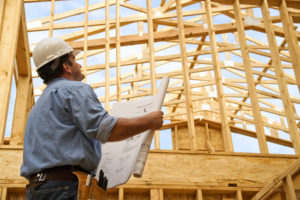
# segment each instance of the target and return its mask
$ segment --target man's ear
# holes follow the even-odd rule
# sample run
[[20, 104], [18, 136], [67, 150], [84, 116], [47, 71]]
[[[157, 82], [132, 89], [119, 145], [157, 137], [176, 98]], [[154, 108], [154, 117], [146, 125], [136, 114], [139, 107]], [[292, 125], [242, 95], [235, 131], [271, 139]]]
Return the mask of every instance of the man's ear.
[[71, 70], [71, 66], [67, 65], [69, 64], [63, 63], [63, 68], [66, 74], [67, 73], [68, 74], [72, 72]]

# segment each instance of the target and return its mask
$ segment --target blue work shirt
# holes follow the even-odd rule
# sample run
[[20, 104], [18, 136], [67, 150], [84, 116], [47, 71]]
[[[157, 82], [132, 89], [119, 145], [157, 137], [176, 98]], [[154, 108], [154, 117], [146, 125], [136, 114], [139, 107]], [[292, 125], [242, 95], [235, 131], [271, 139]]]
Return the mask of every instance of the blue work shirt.
[[117, 118], [110, 116], [102, 106], [92, 88], [87, 84], [77, 81], [73, 81], [63, 78], [58, 78], [49, 82], [42, 95], [41, 95], [31, 111], [28, 118], [25, 133], [24, 142], [23, 163], [21, 167], [21, 175], [27, 178], [33, 174], [52, 167], [68, 165], [79, 166], [87, 171], [91, 171], [95, 170], [101, 158], [101, 142], [106, 142], [110, 136], [111, 132], [117, 121]]

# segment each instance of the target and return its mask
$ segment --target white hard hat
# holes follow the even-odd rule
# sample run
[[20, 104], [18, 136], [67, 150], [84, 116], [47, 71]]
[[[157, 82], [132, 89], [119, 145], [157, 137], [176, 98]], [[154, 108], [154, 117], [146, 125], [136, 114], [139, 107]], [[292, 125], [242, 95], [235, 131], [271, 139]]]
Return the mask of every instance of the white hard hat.
[[36, 70], [37, 70], [46, 64], [54, 60], [59, 57], [71, 52], [73, 52], [74, 56], [78, 55], [81, 51], [79, 50], [75, 50], [67, 43], [63, 40], [59, 38], [51, 37], [50, 38], [46, 38], [40, 41], [35, 47], [32, 54], [34, 62], [36, 66]]

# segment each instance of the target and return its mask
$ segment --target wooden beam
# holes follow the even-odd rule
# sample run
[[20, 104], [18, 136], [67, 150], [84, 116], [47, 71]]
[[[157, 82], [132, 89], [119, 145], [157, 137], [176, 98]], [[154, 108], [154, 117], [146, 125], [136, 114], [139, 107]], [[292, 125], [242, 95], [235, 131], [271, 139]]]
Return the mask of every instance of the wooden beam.
[[279, 88], [280, 94], [284, 108], [287, 119], [287, 121], [289, 126], [290, 136], [293, 142], [295, 151], [296, 154], [300, 154], [300, 139], [298, 129], [296, 122], [295, 117], [294, 107], [290, 99], [289, 93], [283, 70], [283, 69], [279, 55], [279, 51], [276, 40], [275, 35], [272, 29], [272, 25], [270, 17], [268, 4], [266, 0], [263, 0], [261, 8], [263, 15], [265, 23], [266, 31], [271, 52], [272, 62], [272, 66], [273, 66], [275, 70]]
[[17, 83], [16, 82], [17, 88], [17, 92], [13, 119], [13, 123], [11, 131], [11, 139], [12, 137], [15, 144], [22, 144], [24, 135], [27, 118], [28, 112], [27, 108], [29, 103], [30, 93], [33, 93], [33, 88], [31, 84], [30, 85], [31, 79], [31, 64], [29, 54], [29, 47], [26, 28], [25, 11], [23, 6], [20, 25], [18, 39], [17, 58], [17, 64], [19, 76]]
[[55, 0], [51, 0], [51, 8], [50, 17], [49, 32], [49, 37], [52, 37], [53, 35], [53, 31], [54, 19], [55, 5]]
[[110, 108], [109, 101], [109, 72], [110, 54], [110, 43], [109, 26], [109, 9], [110, 5], [109, 4], [109, 0], [105, 0], [105, 108], [108, 112]]
[[297, 197], [296, 196], [294, 187], [292, 179], [290, 174], [288, 174], [285, 181], [284, 182], [284, 189], [286, 194], [286, 198], [289, 200], [297, 200]]
[[200, 189], [198, 189], [197, 192], [196, 196], [196, 200], [203, 200], [202, 190]]
[[16, 58], [18, 71], [19, 75], [24, 76], [28, 76], [30, 79], [32, 74], [31, 69], [31, 65], [29, 53], [30, 53], [28, 38], [27, 33], [26, 20], [25, 13], [25, 9], [26, 8], [22, 7], [22, 11], [20, 25], [18, 39]]
[[213, 25], [213, 21], [211, 13], [211, 4], [210, 0], [205, 0], [205, 3], [208, 26], [211, 45], [213, 62], [214, 66], [214, 74], [216, 85], [218, 97], [220, 113], [220, 116], [222, 124], [222, 129], [223, 139], [225, 151], [232, 152], [233, 148], [230, 130], [229, 127], [228, 119], [225, 107], [225, 102], [223, 89], [222, 82], [222, 77], [220, 65], [219, 61], [218, 50], [216, 44], [216, 39], [215, 34], [216, 36], [215, 26]]
[[1, 199], [5, 200], [6, 198], [7, 200], [7, 187], [2, 187], [4, 188], [0, 188], [1, 192], [0, 195], [1, 193]]
[[121, 89], [122, 91], [120, 80], [121, 82], [121, 74], [120, 70], [121, 64], [120, 66], [121, 61], [120, 40], [120, 0], [116, 0], [116, 75], [117, 93], [117, 101], [120, 102], [121, 100]]
[[236, 194], [236, 200], [243, 200], [242, 194], [241, 190], [238, 190]]
[[[274, 179], [282, 172], [282, 169], [286, 168], [297, 161], [298, 157], [291, 155], [268, 155], [240, 153], [230, 153], [220, 152], [210, 153], [190, 151], [176, 151], [150, 150], [143, 175], [140, 179], [131, 177], [128, 183], [122, 186], [129, 187], [140, 185], [142, 187], [154, 188], [155, 185], [162, 184], [158, 188], [163, 185], [168, 188], [176, 187], [181, 189], [188, 186], [196, 188], [200, 186], [216, 187], [225, 186], [230, 182], [235, 182], [240, 187], [253, 188], [257, 187], [255, 191]], [[25, 187], [27, 180], [20, 176], [19, 168], [15, 166], [20, 166], [22, 162], [22, 156], [23, 152], [22, 146], [7, 147], [7, 145], [0, 147], [0, 156], [5, 165], [0, 165], [0, 185], [18, 183]], [[182, 173], [173, 173], [179, 171]], [[191, 177], [190, 179], [186, 177]]]
[[[144, 34], [141, 36], [138, 34], [133, 35], [121, 36], [120, 39], [121, 46], [125, 46], [132, 45], [148, 43], [149, 39], [149, 34]], [[179, 31], [177, 30], [169, 30], [171, 31], [166, 31], [156, 32], [153, 34], [154, 42], [156, 42], [174, 40], [178, 39], [179, 35]], [[184, 30], [185, 38], [197, 37], [207, 35], [207, 28], [202, 27], [202, 28], [198, 27], [196, 28], [185, 28]], [[221, 33], [232, 32], [236, 31], [236, 27], [235, 27], [234, 23], [228, 23], [226, 24], [216, 25], [215, 27], [216, 33], [221, 34]], [[90, 49], [100, 49], [105, 47], [105, 39], [92, 39], [88, 41], [88, 42]], [[73, 42], [69, 42], [70, 45], [75, 49], [82, 49], [83, 45], [82, 41], [75, 41]], [[115, 37], [111, 37], [113, 38], [110, 38], [111, 42], [111, 48], [115, 48]]]
[[[118, 200], [124, 200], [124, 190], [121, 186], [121, 188], [119, 188], [119, 193]], [[117, 1], [118, 1], [119, 0], [117, 0]]]
[[152, 9], [152, 5], [151, 0], [147, 0], [147, 14], [148, 32], [148, 37], [149, 35], [148, 42], [149, 56], [150, 68], [150, 72], [151, 88], [151, 92], [153, 96], [154, 96], [156, 92], [156, 88], [155, 69], [154, 44], [154, 35], [153, 28]]
[[[152, 0], [147, 0], [147, 15], [148, 33], [148, 37], [149, 35], [148, 42], [148, 52], [150, 68], [150, 72], [151, 90], [151, 94], [153, 97], [156, 93], [156, 71], [154, 49], [154, 39], [153, 22], [153, 18], [152, 13], [153, 15], [152, 4]], [[155, 149], [159, 149], [160, 147], [160, 143], [159, 132], [157, 131], [155, 131], [154, 135]]]
[[187, 61], [187, 57], [185, 41], [185, 37], [183, 23], [182, 9], [181, 0], [176, 0], [176, 9], [178, 22], [179, 36], [180, 44], [180, 48], [182, 63], [182, 71], [184, 79], [184, 91], [186, 108], [188, 124], [189, 137], [190, 143], [190, 147], [193, 151], [197, 149], [197, 144], [196, 137], [194, 120], [192, 99], [191, 94], [190, 81], [189, 77]]
[[1, 37], [2, 29], [4, 16], [5, 10], [5, 6], [6, 0], [1, 0], [0, 3], [0, 39]]
[[150, 192], [150, 199], [153, 200], [163, 200], [163, 190], [161, 189], [151, 189]]
[[268, 153], [268, 149], [266, 141], [266, 137], [264, 131], [261, 114], [259, 106], [257, 94], [255, 84], [253, 79], [253, 75], [252, 68], [249, 56], [249, 49], [247, 45], [246, 36], [243, 24], [240, 7], [239, 0], [234, 0], [233, 4], [234, 6], [234, 11], [237, 29], [238, 30], [239, 42], [241, 49], [242, 56], [245, 69], [247, 82], [248, 86], [248, 90], [250, 97], [253, 113], [255, 128], [256, 129], [258, 142], [261, 153]]
[[293, 22], [288, 12], [287, 8], [288, 8], [286, 0], [282, 0], [279, 9], [284, 32], [285, 34], [285, 38], [287, 42], [289, 51], [291, 57], [294, 70], [294, 72], [297, 82], [299, 93], [300, 91], [300, 49], [298, 41], [294, 27]]
[[86, 83], [87, 75], [87, 59], [88, 45], [87, 40], [88, 42], [88, 11], [89, 1], [87, 0], [85, 0], [84, 19], [84, 38], [83, 43], [84, 41], [83, 46], [83, 75], [86, 77], [82, 81]]
[[[54, 21], [81, 14], [83, 14], [85, 8], [83, 7], [72, 10], [70, 10], [54, 15]], [[105, 2], [102, 2], [91, 5], [88, 7], [88, 10], [90, 12], [99, 9], [105, 8]], [[29, 22], [35, 22], [35, 21], [40, 21], [42, 24], [45, 24], [50, 22], [50, 16], [34, 20]], [[109, 4], [112, 5], [116, 3], [114, 1], [109, 1]], [[36, 0], [36, 2], [40, 1], [40, 0]], [[25, 1], [30, 1], [30, 0], [25, 0]], [[35, 1], [35, 0], [31, 0], [31, 1]], [[50, 1], [50, 0], [46, 0], [46, 1]], [[56, 0], [56, 1], [60, 1], [60, 0]], [[124, 2], [128, 0], [124, 0]], [[63, 0], [61, 0], [62, 2]]]
[[10, 97], [11, 84], [15, 58], [17, 50], [17, 44], [20, 24], [21, 14], [22, 10], [23, 2], [22, 0], [10, 0], [6, 1], [4, 11], [4, 17], [3, 19], [0, 48], [0, 59], [1, 63], [0, 68], [0, 89], [2, 96], [0, 106], [0, 144], [3, 144], [6, 124], [7, 115]]

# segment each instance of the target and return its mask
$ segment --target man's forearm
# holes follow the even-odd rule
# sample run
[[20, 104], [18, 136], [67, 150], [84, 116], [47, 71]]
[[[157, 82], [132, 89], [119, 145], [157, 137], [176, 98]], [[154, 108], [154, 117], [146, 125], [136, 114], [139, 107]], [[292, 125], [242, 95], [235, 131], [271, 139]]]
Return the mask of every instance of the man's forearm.
[[146, 116], [142, 116], [144, 117], [132, 118], [118, 118], [118, 119], [115, 126], [112, 131], [111, 135], [108, 140], [110, 142], [123, 140], [138, 134], [146, 130], [151, 129], [151, 122], [149, 122], [149, 118]]

